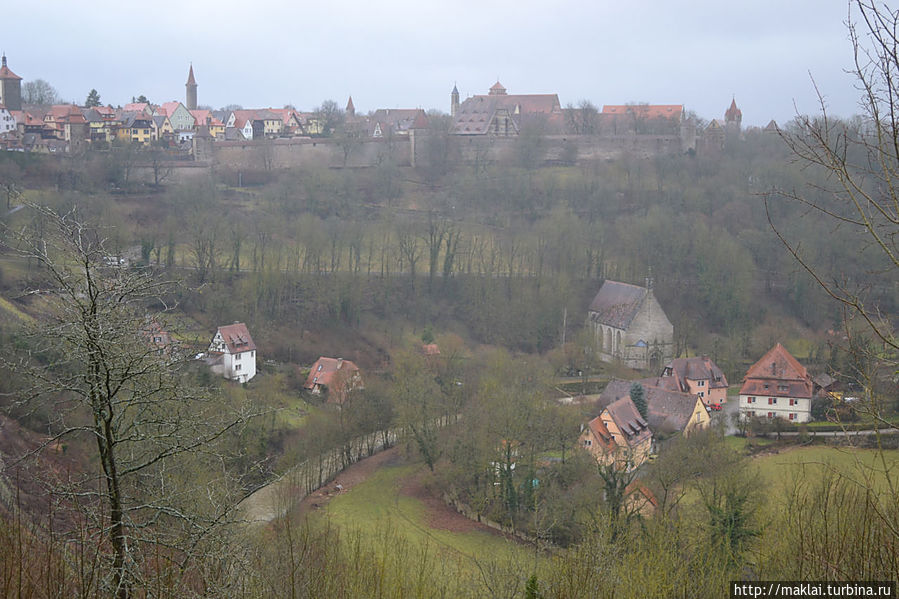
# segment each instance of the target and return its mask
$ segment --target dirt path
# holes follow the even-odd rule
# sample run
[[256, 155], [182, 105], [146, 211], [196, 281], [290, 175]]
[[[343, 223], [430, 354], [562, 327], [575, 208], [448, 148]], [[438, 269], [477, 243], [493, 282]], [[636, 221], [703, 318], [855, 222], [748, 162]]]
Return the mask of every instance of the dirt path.
[[[428, 489], [425, 483], [429, 472], [423, 467], [410, 476], [400, 479], [402, 495], [412, 497], [421, 502], [425, 506], [427, 527], [459, 533], [481, 531], [507, 538], [512, 538], [492, 528], [474, 521], [457, 512]], [[330, 500], [339, 495], [346, 493], [355, 486], [364, 482], [380, 468], [405, 463], [405, 458], [400, 447], [394, 447], [390, 449], [355, 463], [337, 476], [333, 481], [304, 498], [297, 507], [294, 513], [302, 517], [314, 511], [325, 508]]]
[[359, 461], [349, 467], [337, 475], [334, 480], [317, 490], [306, 496], [295, 509], [294, 513], [301, 516], [314, 510], [323, 508], [332, 498], [340, 494], [345, 493], [357, 485], [365, 481], [378, 469], [383, 466], [399, 463], [402, 459], [402, 454], [398, 445]]

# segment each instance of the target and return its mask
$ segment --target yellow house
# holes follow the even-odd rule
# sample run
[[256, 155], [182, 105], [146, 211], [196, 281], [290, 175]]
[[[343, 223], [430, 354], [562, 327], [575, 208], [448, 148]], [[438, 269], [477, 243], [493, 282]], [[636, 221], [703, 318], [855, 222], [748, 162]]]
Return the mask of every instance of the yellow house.
[[649, 457], [652, 446], [652, 433], [647, 422], [642, 417], [629, 396], [624, 396], [609, 404], [598, 417], [591, 420], [581, 433], [579, 445], [589, 452], [601, 464], [612, 464], [629, 470], [640, 466]]
[[631, 388], [636, 382], [642, 385], [647, 406], [647, 420], [655, 438], [663, 438], [678, 434], [688, 435], [694, 430], [708, 427], [711, 419], [703, 401], [697, 394], [685, 393], [653, 385], [657, 379], [645, 379], [641, 381], [628, 381], [615, 379], [610, 382], [600, 397], [600, 402], [612, 402], [624, 397], [630, 397]]
[[152, 117], [151, 124], [151, 136], [153, 140], [169, 140], [174, 138], [174, 129], [171, 124], [170, 120], [167, 115], [158, 115]]

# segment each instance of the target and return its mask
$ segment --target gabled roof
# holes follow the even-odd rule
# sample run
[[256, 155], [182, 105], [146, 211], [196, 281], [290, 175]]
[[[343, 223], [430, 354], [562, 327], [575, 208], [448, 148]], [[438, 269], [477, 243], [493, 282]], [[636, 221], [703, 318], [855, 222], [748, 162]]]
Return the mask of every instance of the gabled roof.
[[[352, 361], [339, 358], [320, 357], [313, 365], [304, 385], [304, 389], [312, 389], [317, 385], [321, 385], [326, 387], [331, 391], [341, 391], [342, 384], [360, 370]], [[338, 376], [339, 373], [344, 376]]]
[[675, 376], [681, 387], [681, 391], [687, 391], [686, 379], [697, 380], [709, 380], [709, 388], [728, 388], [728, 383], [723, 372], [707, 355], [702, 357], [680, 358], [675, 358], [665, 366], [663, 373]]
[[737, 107], [734, 97], [730, 106], [725, 113], [725, 117], [728, 121], [740, 119], [742, 116], [742, 111]]
[[606, 280], [590, 305], [589, 311], [595, 314], [590, 316], [598, 323], [621, 329], [627, 329], [638, 313], [649, 291], [647, 288], [621, 282]]
[[248, 330], [246, 324], [238, 322], [230, 325], [219, 327], [216, 334], [220, 334], [229, 352], [233, 354], [256, 350], [255, 344]]
[[616, 449], [616, 445], [612, 438], [610, 433], [602, 420], [601, 415], [588, 422], [588, 427], [593, 436], [602, 449], [606, 451], [613, 451]]
[[747, 371], [740, 391], [741, 395], [755, 395], [780, 396], [800, 398], [811, 398], [813, 390], [813, 383], [805, 368], [779, 343], [778, 343]]
[[648, 423], [642, 417], [628, 394], [614, 401], [607, 406], [605, 410], [619, 429], [625, 436], [625, 442], [630, 447], [636, 446], [648, 438], [652, 436]]
[[146, 112], [150, 112], [150, 105], [147, 103], [142, 103], [137, 102], [126, 104], [122, 109], [123, 112], [136, 112], [141, 111]]
[[[689, 423], [697, 403], [701, 401], [697, 395], [668, 390], [664, 388], [643, 384], [644, 393], [647, 403], [647, 421], [654, 432], [664, 432], [683, 431]], [[630, 401], [630, 389], [635, 381], [612, 379], [600, 397], [600, 403], [620, 401], [625, 398]]]

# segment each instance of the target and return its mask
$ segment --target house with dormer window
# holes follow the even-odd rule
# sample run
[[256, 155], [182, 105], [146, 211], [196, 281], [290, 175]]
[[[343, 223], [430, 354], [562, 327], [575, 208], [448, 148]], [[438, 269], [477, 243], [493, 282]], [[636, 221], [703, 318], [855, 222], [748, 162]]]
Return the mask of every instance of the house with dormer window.
[[245, 383], [252, 379], [256, 374], [256, 346], [245, 323], [236, 322], [230, 325], [219, 327], [210, 344], [208, 352], [213, 371], [223, 376], [227, 379]]

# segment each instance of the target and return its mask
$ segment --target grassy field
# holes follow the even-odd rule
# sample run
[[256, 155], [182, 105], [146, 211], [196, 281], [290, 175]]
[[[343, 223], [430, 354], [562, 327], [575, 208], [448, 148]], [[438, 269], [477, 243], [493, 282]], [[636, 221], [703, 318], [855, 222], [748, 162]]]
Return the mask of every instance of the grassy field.
[[846, 476], [864, 486], [886, 490], [890, 479], [895, 485], [899, 480], [899, 450], [888, 450], [881, 453], [874, 450], [821, 446], [792, 448], [781, 453], [759, 457], [754, 461], [763, 480], [769, 484], [772, 489], [779, 489], [786, 485], [795, 484], [795, 477], [802, 474], [813, 477], [817, 477], [828, 471]]
[[430, 526], [428, 508], [420, 501], [401, 492], [406, 479], [416, 474], [424, 466], [420, 464], [383, 466], [367, 480], [331, 501], [322, 517], [342, 530], [359, 534], [374, 541], [383, 535], [385, 529], [390, 528], [413, 545], [436, 550], [441, 559], [455, 562], [460, 571], [478, 579], [481, 570], [490, 568], [490, 564], [515, 564], [521, 572], [533, 571], [535, 564], [534, 549], [486, 531], [453, 532]]

